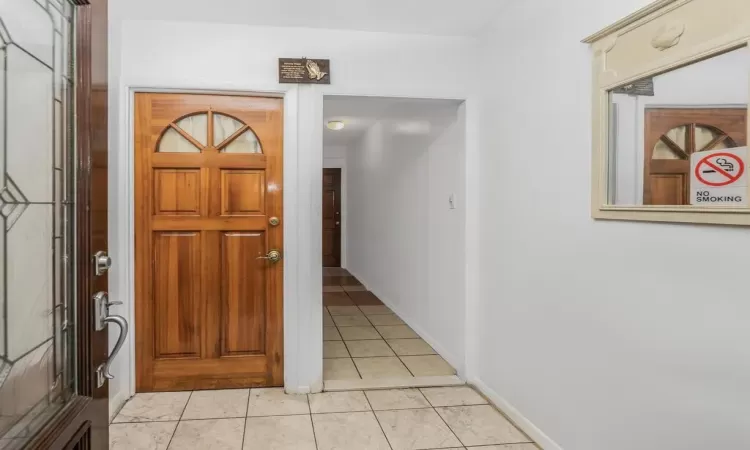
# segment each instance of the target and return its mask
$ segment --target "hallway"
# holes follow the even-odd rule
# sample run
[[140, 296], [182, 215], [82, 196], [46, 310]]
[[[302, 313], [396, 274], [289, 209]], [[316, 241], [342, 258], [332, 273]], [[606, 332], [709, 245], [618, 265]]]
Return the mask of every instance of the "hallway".
[[110, 450], [419, 450], [443, 449], [524, 450], [539, 450], [536, 445], [469, 386], [396, 390], [334, 392], [308, 395], [286, 395], [280, 388], [157, 393], [138, 394], [125, 405], [110, 427]]
[[402, 378], [454, 376], [457, 372], [398, 316], [386, 306], [344, 268], [324, 268], [323, 284], [324, 322], [324, 382], [336, 380], [384, 379], [409, 383]]

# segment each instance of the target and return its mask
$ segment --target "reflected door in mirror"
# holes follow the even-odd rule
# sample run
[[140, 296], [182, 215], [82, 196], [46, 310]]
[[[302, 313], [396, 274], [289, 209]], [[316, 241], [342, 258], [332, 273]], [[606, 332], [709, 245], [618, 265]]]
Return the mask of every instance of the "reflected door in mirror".
[[747, 122], [747, 110], [734, 108], [677, 109], [665, 109], [647, 109], [645, 116], [645, 140], [644, 205], [688, 205], [690, 201], [689, 191], [690, 183], [690, 155], [697, 152], [746, 146]]

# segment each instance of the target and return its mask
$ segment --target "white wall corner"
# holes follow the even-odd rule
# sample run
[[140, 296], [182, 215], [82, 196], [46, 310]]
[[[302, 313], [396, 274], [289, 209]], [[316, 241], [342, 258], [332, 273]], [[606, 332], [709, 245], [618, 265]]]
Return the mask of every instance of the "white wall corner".
[[478, 366], [480, 342], [478, 327], [480, 311], [480, 262], [480, 198], [481, 192], [480, 181], [481, 165], [480, 116], [481, 108], [479, 96], [472, 96], [461, 105], [459, 112], [463, 117], [466, 129], [465, 136], [466, 153], [465, 158], [465, 196], [464, 200], [465, 208], [465, 228], [464, 232], [465, 248], [464, 262], [465, 278], [465, 361], [463, 365], [466, 377], [470, 378], [478, 376]]
[[111, 422], [129, 399], [130, 395], [123, 390], [119, 390], [113, 394], [110, 394], [109, 399], [109, 421]]
[[538, 427], [527, 418], [504, 398], [478, 378], [473, 378], [466, 381], [479, 391], [505, 415], [509, 419], [520, 429], [539, 445], [544, 450], [565, 450], [549, 437]]

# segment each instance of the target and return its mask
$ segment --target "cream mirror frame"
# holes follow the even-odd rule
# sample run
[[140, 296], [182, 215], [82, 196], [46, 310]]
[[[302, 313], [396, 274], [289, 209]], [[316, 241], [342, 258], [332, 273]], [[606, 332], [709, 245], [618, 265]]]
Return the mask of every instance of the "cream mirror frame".
[[[617, 88], [621, 90], [639, 80], [652, 80], [659, 76], [742, 48], [750, 54], [750, 0], [659, 0], [582, 41], [591, 45], [593, 53], [593, 94], [592, 187], [591, 206], [593, 219], [740, 225], [750, 225], [750, 205], [720, 207], [682, 204], [644, 204], [643, 200], [629, 204], [619, 204], [611, 195], [613, 180], [617, 175], [611, 171], [616, 159], [610, 150], [617, 131], [611, 124], [612, 118], [616, 113], [612, 106], [612, 91]], [[745, 76], [734, 77], [744, 83], [743, 92], [750, 92], [750, 70]], [[747, 127], [741, 124], [742, 135], [750, 137], [750, 120], [745, 120]], [[640, 141], [635, 140], [635, 145], [647, 147], [641, 135]], [[736, 107], [747, 110], [748, 106], [746, 100]], [[750, 182], [743, 190], [750, 199]], [[647, 190], [643, 181], [638, 189]], [[644, 171], [642, 164], [633, 170]], [[688, 176], [698, 171], [689, 169]], [[641, 125], [639, 133], [645, 133]], [[686, 188], [683, 195], [689, 195]]]

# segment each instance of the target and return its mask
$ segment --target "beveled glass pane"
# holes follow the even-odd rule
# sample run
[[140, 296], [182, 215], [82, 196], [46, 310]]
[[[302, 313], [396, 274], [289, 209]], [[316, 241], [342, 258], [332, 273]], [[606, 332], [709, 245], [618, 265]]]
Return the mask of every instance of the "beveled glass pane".
[[[670, 146], [666, 144], [664, 140], [660, 140], [655, 145], [652, 159], [663, 159], [668, 160], [681, 159], [680, 155], [675, 152]], [[680, 126], [673, 129], [666, 133], [665, 137], [673, 142], [681, 149], [687, 153], [685, 146], [687, 130], [688, 126]]]
[[228, 153], [262, 153], [259, 141], [254, 133], [248, 129], [227, 145], [221, 149], [221, 152]]
[[7, 112], [7, 165], [6, 170], [29, 200], [35, 202], [52, 202], [53, 137], [54, 133], [53, 112], [53, 75], [52, 71], [27, 54], [14, 46], [8, 46], [7, 51]]
[[0, 433], [6, 438], [18, 439], [31, 437], [40, 424], [38, 419], [49, 407], [47, 400], [51, 383], [51, 369], [53, 365], [54, 353], [52, 341], [48, 341], [24, 355], [10, 366], [6, 377], [0, 389], [0, 412], [4, 420], [0, 424]]
[[161, 152], [180, 153], [199, 153], [200, 149], [194, 145], [174, 129], [170, 128], [164, 134], [159, 142], [157, 151]]
[[52, 67], [54, 58], [52, 45], [54, 30], [54, 25], [49, 13], [38, 3], [32, 0], [19, 0], [15, 1], [7, 1], [0, 3], [0, 16], [7, 30], [5, 34], [9, 35], [11, 40], [15, 45], [47, 66]]
[[225, 140], [239, 130], [244, 125], [235, 119], [225, 115], [217, 113], [213, 114], [214, 129], [213, 132], [213, 145], [218, 146]]
[[[695, 135], [696, 147], [696, 151], [699, 151], [705, 148], [717, 138], [724, 135], [711, 128], [698, 125], [700, 126], [696, 126]], [[710, 150], [717, 150], [730, 148], [731, 140], [727, 139], [712, 145], [711, 146]]]
[[[55, 76], [54, 81], [55, 100], [61, 101], [65, 84], [65, 79], [60, 75], [65, 72], [64, 61], [64, 51], [56, 51], [54, 57], [54, 72]], [[56, 49], [63, 45], [63, 36], [56, 32], [54, 35], [55, 42], [54, 43]]]
[[54, 168], [63, 169], [63, 159], [65, 129], [63, 124], [64, 122], [64, 102], [60, 101], [54, 101], [54, 116], [55, 124], [53, 132], [54, 132], [54, 145], [53, 158]]
[[207, 143], [208, 124], [207, 114], [203, 113], [186, 117], [176, 122], [176, 125], [201, 144], [206, 147]]
[[[6, 258], [13, 263], [6, 268], [7, 278], [6, 292], [8, 296], [7, 315], [12, 319], [8, 324], [8, 360], [16, 360], [41, 343], [52, 337], [51, 308], [53, 304], [53, 281], [52, 277], [53, 255], [52, 251], [53, 207], [49, 204], [44, 205], [32, 204], [21, 214], [11, 229], [7, 231]], [[25, 299], [17, 302], [13, 299]]]

